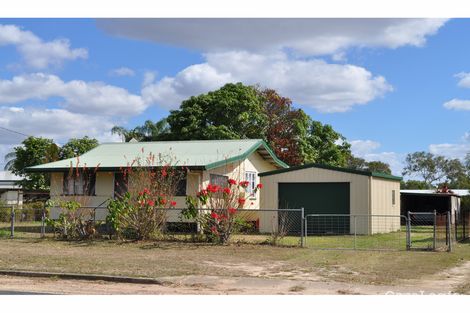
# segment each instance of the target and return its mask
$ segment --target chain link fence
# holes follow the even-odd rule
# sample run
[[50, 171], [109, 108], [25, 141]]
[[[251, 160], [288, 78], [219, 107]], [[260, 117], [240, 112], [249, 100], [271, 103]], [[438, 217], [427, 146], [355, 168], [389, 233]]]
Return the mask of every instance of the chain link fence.
[[[450, 251], [454, 242], [468, 234], [468, 215], [457, 216], [454, 222], [450, 213], [440, 214], [433, 212], [409, 212], [407, 216], [397, 215], [314, 214], [304, 215], [304, 209], [277, 210], [273, 209], [242, 209], [235, 213], [236, 226], [230, 241], [233, 243], [268, 244], [290, 246], [302, 246], [318, 249], [390, 250], [427, 250]], [[64, 209], [59, 207], [46, 208], [42, 202], [20, 207], [0, 207], [0, 238], [59, 238], [62, 230], [54, 227], [52, 221], [59, 219]], [[181, 208], [159, 209], [164, 221], [159, 239], [195, 242], [205, 240], [202, 228], [197, 219], [188, 219], [183, 217]], [[73, 214], [79, 222], [80, 232], [83, 238], [110, 239], [117, 238], [112, 225], [105, 220], [109, 210], [105, 207], [81, 207]], [[209, 209], [197, 209], [197, 214], [211, 214]], [[462, 220], [467, 223], [457, 222]]]
[[322, 249], [343, 249], [366, 250], [405, 250], [407, 246], [406, 217], [397, 215], [364, 215], [342, 214], [310, 214], [305, 216], [305, 228], [306, 232], [305, 241], [307, 247]]

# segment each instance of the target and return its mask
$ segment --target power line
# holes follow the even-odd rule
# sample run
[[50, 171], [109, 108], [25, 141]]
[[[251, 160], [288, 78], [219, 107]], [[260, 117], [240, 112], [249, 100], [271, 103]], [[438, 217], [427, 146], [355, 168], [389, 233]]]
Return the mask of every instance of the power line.
[[8, 131], [12, 133], [18, 134], [26, 137], [31, 137], [31, 136], [17, 131], [13, 130], [3, 127], [0, 126], [0, 130], [1, 129]]

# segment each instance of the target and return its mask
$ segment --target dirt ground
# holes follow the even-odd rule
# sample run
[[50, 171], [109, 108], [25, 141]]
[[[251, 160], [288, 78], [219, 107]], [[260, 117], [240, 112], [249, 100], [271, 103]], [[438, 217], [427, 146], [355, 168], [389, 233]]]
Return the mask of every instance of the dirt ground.
[[98, 294], [102, 295], [113, 294], [150, 294], [154, 295], [167, 294], [252, 294], [259, 295], [268, 294], [272, 295], [293, 294], [367, 294], [371, 295], [375, 294], [384, 295], [409, 294], [425, 295], [436, 294], [455, 294], [469, 292], [460, 289], [470, 281], [470, 260], [456, 267], [420, 279], [408, 280], [403, 280], [398, 284], [386, 285], [363, 284], [355, 282], [340, 282], [328, 279], [321, 275], [294, 273], [285, 272], [286, 278], [269, 278], [269, 268], [249, 268], [265, 274], [255, 277], [193, 276], [173, 277], [161, 278], [163, 284], [159, 285], [120, 283], [113, 283], [101, 281], [67, 280], [52, 278], [36, 278], [5, 276], [0, 276], [0, 294]]

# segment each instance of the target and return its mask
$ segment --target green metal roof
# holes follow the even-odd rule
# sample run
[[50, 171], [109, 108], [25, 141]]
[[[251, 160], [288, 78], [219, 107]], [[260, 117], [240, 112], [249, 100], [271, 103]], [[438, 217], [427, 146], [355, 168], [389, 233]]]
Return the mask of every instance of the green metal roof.
[[[259, 139], [247, 139], [243, 140], [205, 140], [183, 141], [141, 142], [117, 143], [108, 143], [102, 144], [77, 158], [72, 158], [26, 168], [28, 172], [62, 171], [68, 170], [72, 167], [77, 167], [77, 159], [78, 161], [78, 167], [94, 168], [98, 167], [98, 170], [114, 170], [128, 166], [134, 160], [139, 157], [143, 160], [151, 153], [155, 155], [155, 163], [151, 166], [161, 166], [169, 163], [174, 166], [185, 166], [191, 168], [211, 169], [235, 162], [243, 160], [256, 151], [265, 159], [279, 168], [285, 168], [289, 166], [277, 158], [273, 152], [263, 140]], [[158, 164], [158, 156], [160, 153], [163, 157], [164, 164]]]
[[401, 181], [403, 177], [400, 177], [388, 174], [377, 172], [373, 172], [369, 171], [338, 167], [320, 164], [314, 163], [310, 163], [302, 165], [288, 168], [280, 169], [262, 173], [259, 174], [259, 176], [264, 176], [275, 175], [275, 174], [287, 172], [299, 170], [307, 168], [318, 168], [337, 171], [355, 174], [376, 177], [391, 180]]

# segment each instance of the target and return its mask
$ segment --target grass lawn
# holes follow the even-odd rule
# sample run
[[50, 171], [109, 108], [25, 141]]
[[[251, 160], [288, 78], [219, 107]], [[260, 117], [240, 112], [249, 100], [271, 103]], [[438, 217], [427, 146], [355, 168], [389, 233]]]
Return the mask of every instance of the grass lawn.
[[319, 250], [293, 247], [275, 247], [267, 245], [241, 244], [234, 244], [227, 246], [178, 242], [165, 242], [125, 243], [103, 240], [80, 242], [68, 242], [49, 239], [1, 239], [0, 244], [0, 269], [8, 269], [61, 272], [105, 274], [129, 276], [154, 277], [193, 275], [268, 277], [294, 278], [301, 276], [318, 276], [333, 280], [374, 284], [384, 284], [395, 283], [402, 279], [420, 278], [424, 275], [436, 273], [470, 259], [470, 244], [458, 244], [453, 253], [437, 252], [403, 251], [386, 252], [380, 251]]

